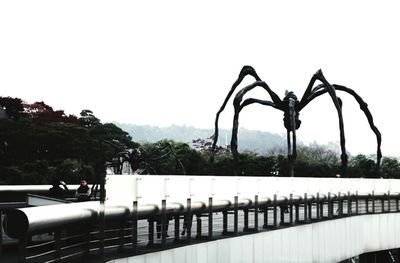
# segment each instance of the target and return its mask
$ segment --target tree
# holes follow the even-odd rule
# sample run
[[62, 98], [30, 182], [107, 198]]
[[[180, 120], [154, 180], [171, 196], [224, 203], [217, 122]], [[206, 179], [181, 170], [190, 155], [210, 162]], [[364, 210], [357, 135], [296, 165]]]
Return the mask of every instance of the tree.
[[23, 102], [22, 100], [18, 98], [4, 97], [0, 97], [0, 105], [6, 113], [10, 119], [18, 119], [23, 116], [24, 116], [24, 111]]
[[380, 174], [383, 178], [389, 178], [400, 179], [400, 164], [398, 159], [393, 157], [384, 157], [382, 160]]
[[96, 117], [94, 115], [92, 111], [86, 109], [81, 111], [79, 121], [83, 127], [90, 128], [92, 127], [100, 124], [100, 120]]
[[84, 110], [79, 120], [74, 116], [66, 116], [62, 110], [56, 111], [51, 107], [43, 102], [36, 102], [32, 104], [24, 104], [21, 99], [6, 98], [1, 100], [7, 107], [7, 114], [13, 117], [0, 119], [0, 182], [40, 184], [49, 183], [54, 175], [58, 175], [72, 183], [77, 183], [82, 176], [95, 181], [95, 168], [100, 167], [99, 162], [103, 168], [106, 161], [111, 161], [119, 150], [103, 141], [107, 140], [117, 142], [123, 149], [139, 147], [128, 134], [113, 124], [108, 123], [103, 124], [93, 114], [90, 110]]
[[76, 116], [72, 115], [66, 115], [63, 110], [60, 110], [54, 111], [53, 108], [46, 104], [42, 101], [43, 102], [36, 102], [32, 104], [24, 104], [24, 110], [31, 120], [34, 121], [42, 123], [58, 122], [71, 123], [78, 123], [78, 120]]
[[374, 171], [375, 165], [375, 161], [372, 159], [362, 154], [360, 154], [350, 159], [349, 164], [349, 176], [359, 178], [359, 177], [368, 178], [373, 178]]

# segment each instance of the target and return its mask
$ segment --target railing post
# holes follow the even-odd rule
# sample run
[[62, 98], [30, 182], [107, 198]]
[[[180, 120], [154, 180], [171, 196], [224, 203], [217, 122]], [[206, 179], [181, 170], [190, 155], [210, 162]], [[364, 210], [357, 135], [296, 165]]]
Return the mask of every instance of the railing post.
[[148, 247], [153, 247], [154, 243], [154, 218], [149, 218], [148, 221], [149, 226], [148, 229]]
[[55, 229], [54, 232], [54, 248], [55, 246], [54, 253], [54, 259], [58, 261], [60, 260], [61, 256], [61, 230], [59, 229]]
[[263, 223], [264, 221], [263, 225], [263, 228], [266, 229], [268, 228], [268, 205], [265, 205], [264, 210]]
[[372, 212], [374, 215], [375, 211], [375, 195], [373, 190], [372, 192]]
[[316, 219], [318, 220], [320, 216], [320, 199], [319, 192], [317, 192], [316, 197]]
[[105, 207], [104, 200], [101, 200], [100, 202], [99, 221], [100, 221], [99, 224], [99, 256], [102, 260], [104, 258], [104, 254], [105, 240], [104, 241], [105, 233]]
[[196, 236], [198, 239], [201, 238], [202, 234], [202, 225], [201, 214], [196, 214], [197, 230]]
[[137, 201], [133, 201], [133, 205], [132, 220], [132, 251], [135, 255], [137, 252], [138, 234], [138, 203]]
[[356, 203], [356, 212], [355, 212], [357, 216], [359, 213], [359, 202], [358, 191], [356, 191], [356, 197], [355, 195]]
[[397, 194], [396, 197], [396, 210], [398, 213], [399, 209], [399, 200], [400, 194]]
[[341, 193], [339, 190], [338, 195], [338, 216], [341, 217], [343, 216], [343, 205]]
[[88, 257], [90, 253], [90, 234], [92, 227], [89, 225], [87, 225], [85, 229], [86, 229], [85, 235], [84, 240], [85, 238], [84, 248], [84, 252], [83, 257]]
[[213, 236], [213, 198], [211, 197], [209, 197], [208, 215], [208, 239], [211, 240]]
[[225, 209], [222, 213], [223, 215], [223, 230], [222, 234], [224, 235], [227, 234], [228, 230], [228, 213]]
[[328, 192], [328, 217], [330, 220], [333, 216], [333, 204], [331, 198], [331, 194], [332, 193]]
[[284, 214], [285, 208], [284, 210], [284, 205], [280, 205], [280, 210], [279, 208], [280, 212], [280, 225], [283, 226], [285, 222], [284, 221]]
[[164, 199], [162, 200], [161, 219], [161, 247], [164, 248], [166, 247], [166, 243], [167, 227], [167, 222], [166, 205], [166, 200]]
[[276, 228], [277, 228], [277, 195], [275, 194], [274, 193], [273, 209], [273, 227]]
[[322, 201], [320, 201], [319, 208], [320, 212], [319, 217], [322, 218], [323, 218], [324, 208], [324, 202]]
[[304, 223], [307, 223], [308, 221], [307, 217], [308, 213], [308, 206], [307, 193], [304, 193]]
[[291, 226], [293, 223], [293, 195], [291, 192], [289, 199], [290, 197], [289, 202], [290, 202], [289, 207], [290, 211], [289, 209], [289, 222]]
[[119, 245], [118, 250], [121, 251], [123, 250], [125, 241], [125, 223], [124, 221], [120, 221], [122, 222], [118, 222], [120, 223], [119, 234]]
[[255, 195], [254, 200], [255, 200], [254, 203], [254, 231], [257, 232], [258, 232], [258, 195]]
[[3, 229], [2, 224], [3, 226], [2, 222], [3, 223], [2, 221], [3, 217], [3, 212], [4, 211], [0, 210], [0, 263], [2, 263], [3, 259], [2, 261], [3, 248], [2, 250], [3, 234]]
[[247, 209], [243, 209], [244, 215], [244, 226], [243, 231], [245, 232], [249, 230], [249, 210]]
[[25, 235], [19, 238], [18, 243], [18, 263], [24, 263], [26, 262], [27, 242], [28, 238], [26, 233]]
[[186, 220], [186, 230], [187, 243], [190, 244], [191, 242], [191, 236], [192, 220], [191, 203], [191, 198], [189, 198], [187, 199], [187, 203]]
[[180, 222], [180, 218], [179, 214], [176, 214], [174, 217], [174, 241], [175, 243], [179, 242], [179, 238]]
[[388, 192], [388, 212], [391, 212], [391, 198], [390, 189]]
[[235, 196], [234, 199], [234, 235], [236, 235], [238, 231], [238, 196]]
[[352, 200], [350, 191], [348, 191], [347, 196], [347, 213], [350, 217], [352, 214]]
[[299, 222], [299, 204], [297, 204], [299, 203], [295, 204], [295, 223], [298, 224]]

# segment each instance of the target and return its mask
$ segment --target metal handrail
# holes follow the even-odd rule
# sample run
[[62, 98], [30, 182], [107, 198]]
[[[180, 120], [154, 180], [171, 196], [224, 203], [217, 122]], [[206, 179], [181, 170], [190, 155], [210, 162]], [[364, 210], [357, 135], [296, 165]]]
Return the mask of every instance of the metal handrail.
[[[399, 212], [399, 193], [365, 193], [361, 194], [357, 193], [350, 193], [324, 194], [282, 197], [276, 195], [272, 198], [260, 198], [256, 196], [252, 199], [240, 199], [236, 197], [230, 200], [214, 200], [210, 198], [209, 203], [196, 201], [192, 202], [189, 198], [186, 204], [162, 202], [162, 206], [154, 205], [138, 205], [136, 201], [130, 206], [107, 206], [105, 211], [106, 225], [115, 225], [109, 232], [106, 228], [103, 233], [111, 236], [103, 236], [104, 240], [100, 242], [96, 239], [99, 231], [88, 229], [86, 234], [93, 236], [88, 240], [79, 242], [83, 245], [91, 245], [79, 252], [73, 251], [74, 245], [61, 246], [51, 251], [62, 258], [66, 258], [73, 254], [82, 255], [96, 251], [101, 251], [105, 249], [128, 246], [132, 247], [131, 254], [136, 254], [138, 245], [145, 241], [138, 241], [138, 237], [146, 235], [137, 231], [144, 228], [137, 225], [138, 220], [148, 220], [148, 247], [154, 247], [154, 225], [157, 221], [161, 226], [161, 248], [165, 248], [168, 239], [179, 243], [179, 229], [178, 235], [170, 238], [166, 238], [166, 224], [172, 218], [178, 221], [178, 229], [180, 228], [179, 218], [184, 217], [186, 222], [191, 222], [192, 215], [196, 215], [197, 219], [202, 216], [210, 216], [214, 213], [222, 212], [223, 216], [221, 229], [224, 234], [235, 235], [239, 233], [238, 226], [239, 222], [245, 225], [244, 232], [258, 231], [258, 214], [264, 212], [264, 223], [263, 227], [267, 229], [306, 223], [316, 220], [327, 220], [344, 216], [358, 215], [362, 208], [364, 213], [376, 213]], [[81, 217], [71, 219], [67, 218], [63, 221], [53, 221], [52, 217], [48, 221], [34, 220], [33, 215], [38, 216], [37, 212], [44, 211], [41, 207], [24, 208], [7, 211], [7, 224], [6, 231], [20, 239], [20, 251], [26, 250], [26, 241], [28, 236], [51, 231], [64, 231], [75, 228], [79, 225], [90, 224], [95, 228], [99, 225], [97, 212], [95, 208], [98, 202], [85, 202], [87, 203], [54, 205], [46, 207], [58, 213], [57, 207], [66, 208], [65, 213], [69, 213], [72, 208], [80, 212]], [[290, 207], [289, 221], [283, 216], [283, 207]], [[228, 230], [227, 223], [230, 213], [233, 218], [233, 229]], [[205, 233], [207, 238], [213, 238], [212, 233], [216, 231], [211, 224], [211, 230]], [[191, 235], [186, 234], [183, 239], [186, 244], [190, 244], [192, 239]], [[249, 212], [254, 213], [253, 227], [249, 225]], [[272, 213], [272, 226], [265, 218], [268, 214]], [[71, 235], [67, 238], [84, 237], [85, 234]], [[199, 232], [199, 225], [195, 222], [189, 226], [188, 232], [196, 224]], [[105, 242], [112, 242], [102, 248], [98, 247]], [[238, 218], [238, 211], [244, 214], [244, 218]], [[343, 203], [347, 203], [347, 211], [344, 210]], [[61, 242], [65, 242], [66, 237], [60, 237]], [[30, 258], [22, 257], [21, 263]], [[316, 213], [310, 213], [313, 206]], [[16, 229], [16, 225], [20, 225], [20, 230]], [[200, 237], [202, 235], [200, 220]], [[128, 222], [131, 228], [125, 226]], [[214, 223], [221, 220], [216, 218]], [[75, 215], [80, 213], [75, 211]]]

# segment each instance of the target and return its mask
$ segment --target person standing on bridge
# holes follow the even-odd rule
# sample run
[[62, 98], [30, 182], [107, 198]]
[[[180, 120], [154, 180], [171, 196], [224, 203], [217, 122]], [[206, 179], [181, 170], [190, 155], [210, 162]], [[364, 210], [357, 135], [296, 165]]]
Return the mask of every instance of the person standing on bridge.
[[[58, 179], [54, 179], [52, 185], [52, 186], [49, 190], [49, 196], [56, 198], [64, 198], [66, 195], [68, 191], [68, 188], [65, 182]], [[63, 187], [62, 189], [60, 186], [61, 184]]]
[[80, 186], [77, 189], [75, 195], [78, 200], [78, 202], [87, 201], [89, 201], [90, 200], [91, 190], [87, 183], [88, 182], [84, 179], [83, 178], [80, 182]]

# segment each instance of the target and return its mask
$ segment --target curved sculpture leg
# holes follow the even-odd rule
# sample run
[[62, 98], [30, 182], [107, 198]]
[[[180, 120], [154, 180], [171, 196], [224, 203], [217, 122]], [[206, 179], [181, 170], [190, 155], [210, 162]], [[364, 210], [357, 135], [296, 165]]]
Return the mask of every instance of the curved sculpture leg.
[[[379, 172], [382, 155], [381, 150], [381, 134], [377, 127], [374, 124], [373, 118], [371, 113], [368, 108], [368, 105], [363, 100], [355, 91], [344, 86], [333, 84], [332, 86], [337, 90], [343, 91], [353, 96], [359, 104], [360, 108], [364, 113], [369, 123], [371, 130], [375, 133], [377, 141], [377, 159], [374, 171], [376, 177], [378, 177], [378, 172]], [[329, 91], [326, 89], [321, 89], [317, 91], [312, 93], [307, 99], [302, 106], [303, 107], [313, 100], [314, 99], [327, 92]]]
[[250, 66], [244, 66], [241, 71], [238, 78], [232, 86], [230, 91], [229, 92], [222, 105], [216, 115], [215, 124], [215, 128], [213, 138], [212, 150], [210, 154], [210, 171], [212, 175], [213, 173], [213, 167], [215, 151], [216, 146], [218, 139], [219, 134], [218, 133], [218, 125], [219, 117], [221, 113], [225, 108], [226, 105], [233, 93], [237, 87], [243, 80], [247, 75], [250, 75], [254, 77], [257, 81], [261, 80], [254, 69]]
[[[245, 87], [238, 92], [235, 97], [233, 102], [234, 110], [234, 115], [232, 132], [231, 143], [231, 151], [234, 159], [235, 175], [240, 175], [239, 166], [239, 155], [237, 149], [237, 138], [239, 122], [239, 115], [242, 109], [247, 106], [254, 103], [258, 103], [264, 105], [271, 106], [276, 108], [275, 102], [280, 105], [281, 101], [280, 98], [271, 90], [265, 82], [261, 81], [256, 81], [256, 82]], [[259, 86], [262, 87], [269, 93], [274, 102], [269, 101], [260, 100], [252, 98], [247, 99], [241, 104], [243, 98], [246, 93], [254, 88]]]
[[355, 98], [359, 105], [361, 110], [363, 111], [365, 115], [368, 120], [370, 127], [375, 134], [376, 135], [377, 143], [377, 160], [376, 165], [374, 170], [374, 174], [377, 178], [378, 177], [378, 173], [380, 166], [382, 156], [381, 149], [381, 134], [377, 127], [375, 126], [372, 115], [368, 108], [368, 104], [364, 102], [362, 98], [353, 90], [343, 86], [337, 85], [334, 84], [333, 87], [338, 90], [346, 92], [353, 96]]
[[325, 86], [325, 88], [331, 97], [337, 111], [338, 116], [339, 120], [340, 138], [341, 152], [341, 175], [344, 177], [348, 177], [347, 171], [348, 161], [348, 157], [346, 152], [345, 143], [344, 125], [343, 120], [342, 111], [339, 99], [336, 95], [335, 88], [327, 81], [323, 75], [321, 70], [320, 70], [315, 74], [318, 80], [322, 82]]
[[231, 143], [231, 152], [233, 156], [234, 162], [234, 175], [236, 176], [241, 174], [239, 170], [239, 159], [237, 139], [238, 135], [239, 115], [240, 110], [238, 111], [235, 110], [232, 132]]

